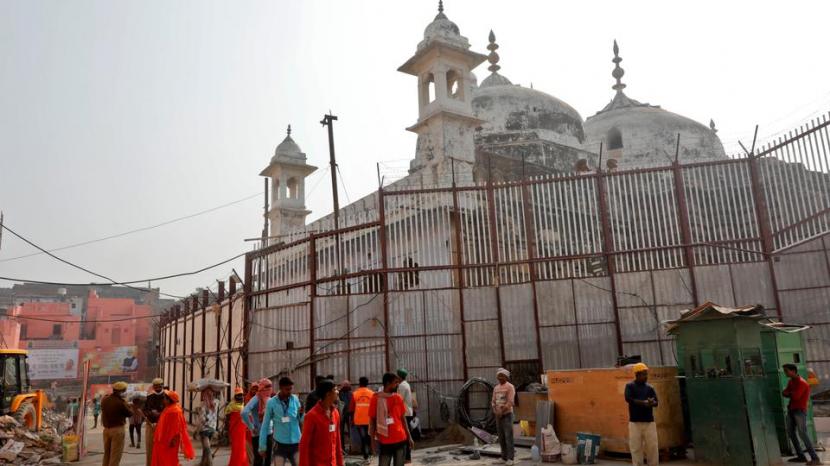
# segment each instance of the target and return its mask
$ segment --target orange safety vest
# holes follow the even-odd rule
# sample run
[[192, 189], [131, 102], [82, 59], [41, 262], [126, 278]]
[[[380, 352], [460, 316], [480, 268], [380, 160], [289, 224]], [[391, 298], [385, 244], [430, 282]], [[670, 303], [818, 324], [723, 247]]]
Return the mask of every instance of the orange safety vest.
[[354, 392], [353, 397], [355, 405], [354, 420], [354, 425], [369, 425], [369, 406], [374, 393], [372, 390], [366, 387], [361, 387]]

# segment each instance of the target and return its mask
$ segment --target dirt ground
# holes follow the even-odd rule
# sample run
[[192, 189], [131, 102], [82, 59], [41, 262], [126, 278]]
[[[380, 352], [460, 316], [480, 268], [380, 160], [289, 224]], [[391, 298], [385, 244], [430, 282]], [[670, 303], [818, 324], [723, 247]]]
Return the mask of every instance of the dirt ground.
[[[458, 466], [490, 466], [496, 462], [496, 458], [484, 456], [477, 460], [470, 459], [469, 455], [455, 453], [454, 449], [449, 449], [449, 445], [438, 445], [442, 442], [423, 442], [421, 448], [416, 448], [413, 455], [413, 466], [429, 466], [451, 464]], [[81, 460], [80, 465], [100, 465], [102, 460], [103, 446], [102, 432], [99, 425], [99, 429], [89, 430], [87, 437], [87, 443], [88, 455]], [[121, 462], [122, 466], [137, 466], [145, 464], [145, 454], [142, 442], [142, 450], [127, 447]], [[830, 418], [816, 418], [816, 424], [825, 445], [830, 445]], [[517, 448], [516, 466], [530, 466], [536, 464], [530, 460], [530, 448]], [[229, 448], [220, 448], [215, 457], [214, 466], [227, 466], [229, 457]], [[595, 464], [604, 465], [623, 465], [628, 463], [623, 460], [600, 460]], [[674, 461], [667, 463], [676, 466], [689, 466], [695, 464], [691, 459]], [[197, 447], [197, 459], [192, 461], [181, 460], [182, 466], [194, 466], [199, 464], [199, 451]], [[346, 460], [346, 464], [358, 464], [362, 458], [349, 456]], [[830, 452], [822, 452], [820, 455], [825, 464], [830, 464]], [[377, 465], [376, 459], [371, 463]], [[92, 425], [90, 420], [89, 427]]]

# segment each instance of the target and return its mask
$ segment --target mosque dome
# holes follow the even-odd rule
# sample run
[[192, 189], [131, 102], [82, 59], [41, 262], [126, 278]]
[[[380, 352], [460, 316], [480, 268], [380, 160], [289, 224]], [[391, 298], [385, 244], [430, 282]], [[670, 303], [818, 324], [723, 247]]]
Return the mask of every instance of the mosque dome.
[[424, 39], [418, 44], [417, 49], [420, 50], [426, 47], [431, 43], [436, 41], [467, 50], [470, 46], [468, 39], [461, 36], [459, 27], [447, 17], [443, 11], [443, 1], [439, 0], [439, 4], [438, 13], [432, 22], [426, 28], [424, 32]]
[[627, 86], [621, 82], [624, 72], [619, 66], [619, 50], [615, 40], [614, 46], [615, 68], [611, 75], [617, 80], [613, 88], [617, 92], [611, 102], [594, 116], [588, 118], [584, 123], [585, 137], [585, 149], [597, 153], [601, 142], [606, 152], [617, 150], [620, 155], [618, 161], [619, 167], [630, 168], [668, 164], [674, 161], [674, 156], [678, 134], [680, 137], [679, 160], [687, 163], [725, 158], [725, 153], [712, 121], [709, 127], [691, 119], [663, 109], [658, 106], [642, 103], [628, 97], [622, 90]]
[[473, 90], [472, 106], [476, 117], [487, 122], [481, 125], [481, 133], [501, 133], [515, 131], [536, 131], [542, 138], [571, 146], [580, 146], [584, 140], [582, 118], [574, 108], [556, 97], [534, 89], [512, 84], [510, 80], [499, 73], [497, 47], [494, 34], [491, 30], [488, 60], [491, 64], [489, 68], [491, 75], [484, 79], [479, 87]]
[[272, 163], [277, 162], [285, 162], [303, 164], [306, 162], [306, 155], [291, 137], [291, 126], [289, 125], [287, 129], [287, 134], [284, 140], [276, 147], [274, 155], [271, 160]]

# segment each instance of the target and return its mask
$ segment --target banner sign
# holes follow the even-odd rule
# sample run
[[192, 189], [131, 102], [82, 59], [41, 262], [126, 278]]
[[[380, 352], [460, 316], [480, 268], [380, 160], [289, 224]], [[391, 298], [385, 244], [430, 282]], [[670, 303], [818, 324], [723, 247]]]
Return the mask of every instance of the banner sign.
[[76, 349], [28, 349], [28, 361], [30, 380], [43, 380], [74, 379], [78, 377], [78, 355], [79, 351]]

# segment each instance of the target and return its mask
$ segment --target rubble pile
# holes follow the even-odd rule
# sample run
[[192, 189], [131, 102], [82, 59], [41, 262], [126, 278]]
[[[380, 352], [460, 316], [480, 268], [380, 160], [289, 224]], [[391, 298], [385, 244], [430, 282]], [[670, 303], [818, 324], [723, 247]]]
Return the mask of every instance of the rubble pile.
[[71, 423], [66, 417], [44, 409], [42, 429], [38, 432], [32, 432], [22, 426], [11, 416], [0, 416], [0, 464], [15, 464], [24, 466], [60, 464], [62, 453], [61, 436], [60, 432], [67, 430]]

